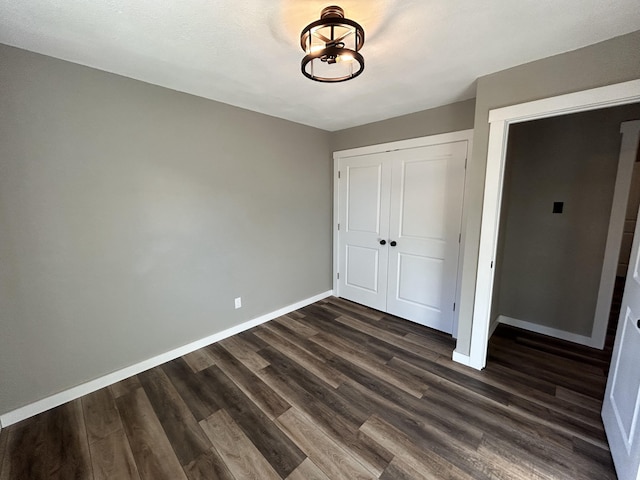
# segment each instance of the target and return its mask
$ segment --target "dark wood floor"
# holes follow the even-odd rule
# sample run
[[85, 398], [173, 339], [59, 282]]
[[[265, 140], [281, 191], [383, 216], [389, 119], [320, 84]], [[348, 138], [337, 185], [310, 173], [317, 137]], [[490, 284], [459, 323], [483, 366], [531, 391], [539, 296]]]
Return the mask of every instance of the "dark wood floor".
[[499, 328], [491, 341], [488, 367], [480, 373], [450, 361], [454, 342], [449, 336], [336, 298], [332, 297], [12, 426], [0, 433], [0, 480], [27, 479], [287, 479], [291, 480], [364, 479], [615, 479], [599, 413], [611, 351], [600, 352], [557, 341], [541, 341], [541, 337], [510, 328]]

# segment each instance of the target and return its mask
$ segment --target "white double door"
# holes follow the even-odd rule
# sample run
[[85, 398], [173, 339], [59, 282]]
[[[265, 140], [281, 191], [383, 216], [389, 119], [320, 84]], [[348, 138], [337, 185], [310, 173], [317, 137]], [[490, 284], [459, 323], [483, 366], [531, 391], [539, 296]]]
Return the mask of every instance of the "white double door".
[[354, 301], [448, 333], [452, 334], [457, 283], [465, 167], [468, 144], [467, 140], [372, 154], [341, 158], [339, 164], [340, 177], [339, 182], [338, 295]]

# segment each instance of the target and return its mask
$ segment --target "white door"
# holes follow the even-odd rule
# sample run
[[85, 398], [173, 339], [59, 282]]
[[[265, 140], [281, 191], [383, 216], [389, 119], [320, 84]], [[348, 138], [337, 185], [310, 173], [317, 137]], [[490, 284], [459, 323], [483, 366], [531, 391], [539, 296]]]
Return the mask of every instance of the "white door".
[[640, 247], [640, 221], [636, 226], [632, 249], [614, 347], [611, 366], [602, 411], [602, 416], [610, 448], [619, 480], [640, 480]]
[[339, 272], [339, 288], [341, 296], [379, 310], [386, 310], [388, 251], [386, 244], [389, 229], [390, 165], [384, 153], [348, 158], [341, 163], [339, 191], [340, 209], [339, 243], [340, 247]]
[[392, 176], [389, 245], [389, 260], [387, 312], [448, 333], [452, 333], [454, 304], [456, 292], [464, 181], [464, 168], [467, 151], [467, 142], [457, 142], [391, 152]]
[[427, 146], [344, 158], [340, 159], [339, 202], [338, 263], [339, 275], [338, 282], [339, 296], [450, 333], [453, 328], [453, 310], [456, 293], [465, 163], [468, 141], [460, 141]]

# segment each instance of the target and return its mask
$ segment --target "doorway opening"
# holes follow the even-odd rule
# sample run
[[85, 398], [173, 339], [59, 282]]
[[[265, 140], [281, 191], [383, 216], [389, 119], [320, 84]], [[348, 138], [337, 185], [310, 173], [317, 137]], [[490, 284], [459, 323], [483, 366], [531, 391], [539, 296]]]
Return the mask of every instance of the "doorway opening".
[[[635, 103], [640, 102], [640, 80], [637, 80], [586, 91], [574, 93], [499, 109], [490, 112], [490, 133], [483, 205], [482, 223], [476, 282], [471, 345], [469, 360], [469, 365], [480, 370], [485, 366], [491, 319], [495, 299], [494, 295], [495, 263], [498, 257], [498, 243], [500, 227], [500, 217], [507, 152], [507, 140], [510, 128], [522, 122]], [[561, 199], [553, 199], [551, 212], [564, 208]]]
[[499, 323], [592, 347], [603, 349], [617, 270], [621, 275], [628, 262], [630, 249], [621, 253], [622, 227], [633, 233], [638, 205], [633, 206], [628, 202], [636, 156], [621, 155], [621, 126], [627, 136], [635, 125], [640, 128], [640, 104], [632, 104], [518, 123], [510, 129], [508, 142], [498, 240], [494, 269], [493, 301], [491, 314], [492, 330]]

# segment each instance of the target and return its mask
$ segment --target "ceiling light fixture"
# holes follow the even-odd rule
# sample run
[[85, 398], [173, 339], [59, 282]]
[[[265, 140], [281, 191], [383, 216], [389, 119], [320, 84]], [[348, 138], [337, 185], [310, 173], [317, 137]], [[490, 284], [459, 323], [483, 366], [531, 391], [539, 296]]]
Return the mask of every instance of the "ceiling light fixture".
[[302, 31], [300, 40], [302, 49], [307, 53], [301, 63], [301, 69], [303, 74], [310, 79], [321, 82], [339, 82], [349, 80], [361, 74], [364, 69], [364, 57], [358, 52], [364, 43], [364, 30], [358, 23], [344, 17], [344, 10], [337, 6], [329, 6], [322, 10], [320, 19], [310, 24]]

